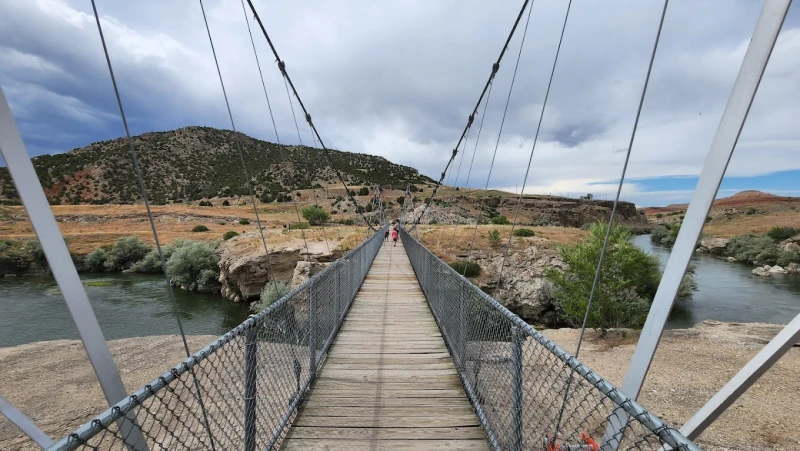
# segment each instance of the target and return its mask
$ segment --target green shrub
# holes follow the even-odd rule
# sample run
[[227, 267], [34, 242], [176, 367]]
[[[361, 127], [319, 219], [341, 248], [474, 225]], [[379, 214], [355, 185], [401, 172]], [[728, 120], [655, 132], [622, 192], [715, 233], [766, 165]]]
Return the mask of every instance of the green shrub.
[[740, 261], [753, 262], [761, 264], [775, 265], [779, 256], [779, 250], [777, 245], [773, 239], [768, 236], [757, 236], [750, 234], [745, 234], [734, 237], [730, 240], [726, 247], [726, 253]]
[[[163, 270], [160, 258], [158, 253], [158, 249], [152, 249], [146, 254], [144, 258], [132, 265], [130, 269], [133, 272], [147, 274], [163, 274]], [[171, 243], [161, 247], [166, 262], [177, 249], [192, 241], [182, 238], [178, 238]]]
[[249, 225], [250, 223], [249, 219], [245, 218], [243, 218], [239, 220], [239, 224], [242, 225]]
[[222, 204], [222, 206], [230, 206], [230, 204], [228, 200], [224, 200]]
[[655, 216], [656, 218], [661, 219], [663, 216], [663, 214], [661, 213], [657, 213]]
[[493, 247], [495, 247], [499, 245], [501, 241], [501, 239], [499, 231], [493, 229], [488, 232], [487, 238], [489, 242], [489, 244]]
[[344, 225], [352, 225], [354, 224], [354, 220], [352, 219], [342, 219], [338, 220], [338, 223]]
[[269, 281], [264, 287], [261, 292], [259, 301], [258, 301], [252, 305], [252, 309], [257, 312], [263, 311], [277, 301], [286, 295], [291, 291], [291, 287], [286, 283], [278, 281]]
[[[657, 258], [644, 252], [630, 242], [631, 234], [625, 227], [614, 225], [611, 230], [608, 246], [601, 275], [589, 313], [588, 326], [599, 330], [604, 333], [607, 329], [617, 327], [641, 327], [645, 320], [660, 280], [659, 264]], [[560, 313], [565, 320], [574, 326], [580, 326], [584, 317], [601, 250], [608, 225], [604, 223], [596, 223], [591, 226], [588, 239], [576, 244], [559, 246], [560, 255], [570, 269], [563, 272], [553, 268], [549, 269], [547, 275], [554, 284], [554, 296]]]
[[311, 226], [306, 222], [297, 222], [288, 225], [288, 230], [308, 229]]
[[757, 210], [755, 208], [751, 207], [746, 211], [745, 215], [753, 215], [757, 213]]
[[774, 227], [766, 234], [775, 241], [778, 242], [785, 240], [794, 236], [798, 234], [798, 230], [792, 227]]
[[458, 260], [449, 264], [450, 267], [454, 269], [458, 273], [470, 278], [480, 275], [481, 269], [477, 262], [470, 260]]
[[201, 232], [205, 232], [210, 230], [207, 226], [203, 225], [196, 225], [191, 231], [191, 232], [196, 233]]
[[360, 196], [364, 196], [369, 195], [369, 188], [367, 187], [361, 187], [358, 193]]
[[239, 235], [237, 232], [233, 231], [228, 231], [223, 234], [223, 240], [228, 240], [234, 237]]
[[105, 270], [105, 263], [107, 258], [107, 254], [103, 249], [97, 248], [87, 255], [84, 261], [84, 266], [86, 270], [92, 272], [97, 272]]
[[785, 267], [792, 263], [796, 263], [800, 264], [800, 252], [792, 251], [780, 251], [776, 260], [776, 264], [780, 266]]
[[533, 230], [525, 228], [522, 228], [514, 230], [513, 235], [519, 237], [530, 237], [535, 236], [535, 234]]
[[507, 217], [503, 215], [499, 215], [492, 218], [491, 219], [491, 223], [497, 225], [507, 225], [511, 224]]
[[42, 247], [40, 243], [37, 239], [32, 239], [24, 242], [23, 246], [23, 250], [31, 257], [35, 265], [44, 268], [48, 268], [48, 263]]
[[321, 207], [317, 205], [312, 205], [308, 207], [302, 209], [302, 216], [307, 220], [310, 225], [318, 225], [327, 221], [331, 215]]
[[128, 269], [137, 262], [143, 259], [150, 251], [150, 247], [143, 242], [138, 236], [129, 236], [120, 238], [116, 240], [111, 249], [107, 254], [106, 259], [104, 264], [106, 269], [114, 271], [120, 271]]
[[217, 279], [219, 274], [219, 257], [216, 253], [216, 248], [215, 244], [201, 241], [190, 241], [186, 240], [181, 247], [176, 248], [167, 261], [167, 271], [173, 282], [180, 285], [191, 289], [194, 284], [202, 285], [213, 281]]
[[654, 226], [651, 232], [651, 241], [658, 244], [661, 244], [663, 239], [669, 235], [669, 229], [664, 225], [658, 225]]

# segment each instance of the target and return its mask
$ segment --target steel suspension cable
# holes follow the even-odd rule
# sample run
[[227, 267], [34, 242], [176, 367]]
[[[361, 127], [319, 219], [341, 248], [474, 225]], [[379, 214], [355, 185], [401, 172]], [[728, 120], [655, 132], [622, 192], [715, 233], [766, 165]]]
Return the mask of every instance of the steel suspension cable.
[[[642, 110], [662, 30], [669, 0], [664, 0], [664, 2], [656, 35], [640, 97], [634, 122], [616, 194], [606, 231], [588, 301], [574, 357], [578, 358], [588, 321], [589, 314], [599, 280], [600, 280], [602, 267], [607, 250], [611, 232], [629, 162], [630, 157]], [[574, 368], [570, 374], [560, 411], [553, 440], [557, 437], [567, 400], [574, 372]]]
[[[478, 132], [475, 143], [466, 179], [464, 185], [465, 190], [467, 190], [472, 171], [477, 150], [480, 139], [485, 118], [492, 90], [493, 82], [489, 87], [483, 112], [479, 126]], [[452, 249], [456, 235], [458, 224], [454, 225], [453, 234], [451, 238], [450, 244], [448, 247], [448, 251]], [[477, 225], [481, 212], [479, 207], [479, 209], [475, 219]]]
[[[457, 184], [461, 169], [468, 142], [469, 135], [470, 131], [468, 129], [464, 142], [464, 149], [461, 153], [461, 157], [459, 161], [458, 169], [456, 173], [455, 184]], [[444, 224], [440, 231], [437, 247], [438, 250], [441, 250], [441, 242], [445, 232], [446, 226]], [[448, 178], [447, 186], [455, 186], [450, 184], [450, 180], [452, 180], [452, 170]], [[455, 193], [450, 197], [451, 205], [455, 197]]]
[[[244, 0], [240, 0], [249, 35], [263, 90], [267, 104], [276, 139], [276, 143], [278, 146], [278, 151], [280, 160], [278, 166], [280, 169], [280, 163], [285, 161], [285, 154], [282, 147], [273, 112], [263, 76], [263, 73], [258, 56], [245, 6], [244, 4]], [[300, 214], [296, 199], [292, 195], [293, 204], [296, 214], [298, 223], [301, 222]], [[306, 251], [308, 257], [310, 253], [304, 230], [301, 228], [301, 233]]]
[[[483, 201], [488, 195], [488, 188], [501, 138], [512, 94], [520, 59], [523, 50], [532, 9], [532, 6], [529, 10], [514, 70], [498, 133], [495, 147], [487, 176], [484, 190], [484, 194], [479, 203], [479, 208], [478, 217], [479, 219], [483, 206]], [[475, 241], [480, 220], [476, 222], [475, 227], [467, 255], [467, 261], [469, 261]], [[465, 274], [467, 265], [465, 263], [464, 268], [464, 276]]]
[[[306, 121], [308, 122], [326, 157], [329, 163], [344, 187], [347, 195], [356, 207], [358, 205], [354, 197], [350, 195], [350, 191], [342, 175], [330, 154], [329, 150], [325, 145], [311, 118], [290, 77], [286, 69], [285, 62], [280, 59], [279, 55], [268, 34], [251, 0], [246, 0], [256, 19], [269, 46], [276, 59], [279, 68], [285, 80], [292, 91], [305, 116]], [[360, 215], [367, 225], [373, 232], [376, 231], [366, 218], [362, 211]]]
[[[203, 18], [216, 68], [232, 129], [234, 141], [235, 141], [243, 171], [253, 207], [258, 229], [265, 252], [268, 268], [273, 268], [271, 258], [266, 241], [263, 228], [261, 224], [250, 176], [249, 176], [243, 154], [241, 142], [236, 128], [227, 94], [218, 60], [203, 3], [203, 0], [198, 0], [200, 5]], [[273, 285], [277, 287], [274, 271], [268, 271], [272, 279]]]
[[513, 233], [518, 219], [521, 203], [529, 174], [532, 161], [548, 100], [562, 45], [571, 7], [572, 0], [569, 0], [565, 15], [557, 48], [547, 86], [534, 138], [532, 145], [526, 170], [515, 211], [514, 217], [507, 244], [498, 274], [497, 290], [495, 298], [499, 300], [502, 287], [502, 281], [504, 265], [509, 253], [513, 237]]
[[[168, 292], [176, 319], [185, 353], [188, 359], [191, 356], [172, 285], [168, 274], [165, 257], [161, 246], [150, 205], [138, 158], [129, 129], [120, 94], [98, 13], [95, 0], [91, 0], [92, 7], [109, 73], [123, 124], [137, 182], [144, 203], [158, 253]], [[203, 399], [200, 385], [193, 367], [189, 369], [195, 386], [197, 400], [200, 406], [206, 431], [213, 451], [215, 447], [214, 440]]]
[[[486, 94], [499, 69], [501, 61], [506, 51], [527, 6], [530, 0], [524, 0], [523, 4], [495, 63], [493, 64], [491, 73], [483, 88], [476, 104], [472, 111], [477, 111], [485, 94]], [[413, 221], [411, 230], [415, 229], [429, 207], [432, 203], [438, 189], [441, 185], [449, 168], [454, 160], [456, 156], [461, 143], [465, 139], [468, 129], [472, 126], [474, 119], [474, 113], [470, 115], [462, 133], [439, 179], [434, 188], [428, 203], [424, 206], [419, 218]]]

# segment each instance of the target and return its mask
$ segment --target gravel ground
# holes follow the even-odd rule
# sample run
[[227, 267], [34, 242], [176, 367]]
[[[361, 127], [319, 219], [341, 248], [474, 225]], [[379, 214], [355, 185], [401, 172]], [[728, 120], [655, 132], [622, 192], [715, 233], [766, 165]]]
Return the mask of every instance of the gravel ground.
[[[679, 425], [685, 421], [756, 353], [773, 336], [780, 330], [780, 326], [754, 323], [742, 324], [707, 322], [691, 329], [666, 331], [639, 401], [669, 423]], [[107, 407], [80, 341], [60, 340], [0, 349], [0, 392], [52, 437], [60, 438]], [[800, 449], [800, 359], [800, 350], [795, 346], [697, 440], [703, 448], [718, 450]], [[182, 345], [178, 336], [155, 336], [109, 341], [110, 347], [129, 392], [147, 383], [183, 358]], [[616, 385], [621, 383], [635, 344], [635, 337], [631, 334], [613, 333], [602, 340], [590, 331], [584, 343], [581, 360]], [[0, 450], [33, 450], [38, 449], [5, 418], [0, 416]], [[578, 332], [573, 329], [545, 330], [546, 335], [568, 350], [574, 350]], [[197, 350], [217, 337], [210, 336], [189, 336], [190, 349]]]

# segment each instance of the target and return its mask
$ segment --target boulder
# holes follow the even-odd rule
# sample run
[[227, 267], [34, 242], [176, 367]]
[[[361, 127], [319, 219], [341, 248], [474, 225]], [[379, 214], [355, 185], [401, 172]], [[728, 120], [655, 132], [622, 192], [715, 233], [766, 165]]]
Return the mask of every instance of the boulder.
[[330, 264], [305, 261], [298, 261], [292, 277], [291, 287], [292, 289], [296, 288], [304, 283], [312, 277], [326, 268]]
[[727, 261], [731, 262], [735, 262], [737, 261], [735, 257], [729, 256], [728, 258], [727, 256]]
[[719, 254], [723, 253], [729, 241], [728, 239], [720, 238], [708, 237], [710, 238], [703, 238], [700, 243], [701, 245], [700, 249], [706, 252], [714, 254]]
[[550, 326], [557, 325], [556, 309], [552, 292], [553, 288], [551, 283], [546, 276], [546, 271], [550, 268], [566, 269], [566, 265], [560, 258], [555, 250], [531, 246], [521, 251], [510, 255], [504, 265], [502, 287], [498, 290], [496, 284], [499, 269], [503, 258], [502, 255], [481, 255], [476, 259], [484, 270], [485, 280], [490, 282], [480, 287], [499, 296], [498, 301], [510, 310], [529, 322], [544, 324]]
[[768, 277], [770, 274], [768, 270], [763, 268], [764, 267], [757, 267], [751, 271], [752, 274], [756, 276]]
[[768, 270], [767, 271], [771, 274], [784, 274], [787, 272], [783, 267], [776, 265], [772, 267]]
[[800, 236], [797, 236], [790, 238], [780, 242], [779, 247], [780, 250], [786, 252], [800, 252]]
[[788, 274], [800, 274], [800, 264], [796, 263], [790, 263], [785, 269]]

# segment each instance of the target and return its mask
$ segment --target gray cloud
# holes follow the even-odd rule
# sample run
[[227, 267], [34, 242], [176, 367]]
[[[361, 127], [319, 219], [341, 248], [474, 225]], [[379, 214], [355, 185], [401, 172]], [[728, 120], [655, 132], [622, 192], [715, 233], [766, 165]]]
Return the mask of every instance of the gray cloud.
[[[516, 15], [520, 2], [381, 2], [325, 0], [306, 8], [290, 1], [255, 3], [323, 137], [330, 147], [382, 155], [438, 178]], [[574, 2], [526, 192], [613, 191], [626, 150], [661, 8], [660, 2]], [[0, 19], [0, 80], [33, 152], [60, 151], [122, 134], [92, 15], [85, 2], [60, 0], [3, 3]], [[746, 0], [671, 1], [631, 161], [630, 178], [698, 175], [760, 10], [759, 3]], [[98, 4], [125, 104], [135, 133], [195, 124], [229, 127], [198, 3], [145, 1]], [[800, 168], [797, 154], [800, 132], [793, 119], [800, 116], [800, 14], [795, 7], [787, 20], [728, 174], [746, 176]], [[566, 5], [558, 0], [536, 0], [490, 184], [505, 189], [522, 183]], [[205, 1], [213, 36], [238, 129], [262, 139], [274, 139], [239, 0]], [[522, 28], [508, 51], [494, 87], [469, 185], [484, 186], [521, 36]], [[255, 23], [251, 23], [282, 142], [298, 142], [286, 95], [273, 58]], [[464, 181], [477, 130], [473, 130], [459, 181]], [[301, 119], [301, 139], [310, 144], [310, 134]], [[640, 195], [634, 182], [627, 189], [631, 196]]]

